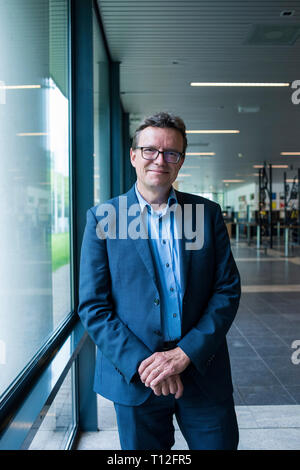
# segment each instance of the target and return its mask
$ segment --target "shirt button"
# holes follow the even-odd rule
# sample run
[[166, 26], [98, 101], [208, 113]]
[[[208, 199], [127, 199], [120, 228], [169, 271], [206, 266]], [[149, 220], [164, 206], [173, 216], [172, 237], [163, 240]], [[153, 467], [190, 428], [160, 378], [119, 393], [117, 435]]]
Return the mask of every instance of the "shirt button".
[[168, 268], [169, 267], [169, 263], [166, 263], [166, 267]]
[[177, 314], [175, 313], [173, 313], [173, 317], [176, 318], [177, 316]]
[[154, 302], [154, 303], [156, 306], [159, 305], [160, 302], [159, 299], [155, 299]]
[[161, 242], [164, 244], [166, 244], [166, 241], [164, 240]]
[[171, 286], [170, 291], [173, 292], [174, 290], [173, 286], [172, 288]]
[[160, 330], [154, 330], [154, 334], [159, 335], [157, 336], [162, 336], [162, 334]]

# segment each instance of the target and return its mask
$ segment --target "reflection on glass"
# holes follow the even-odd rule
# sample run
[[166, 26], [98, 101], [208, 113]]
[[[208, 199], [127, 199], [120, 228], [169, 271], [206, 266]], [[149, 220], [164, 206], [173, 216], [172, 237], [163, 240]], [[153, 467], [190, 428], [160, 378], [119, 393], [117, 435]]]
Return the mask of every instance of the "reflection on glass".
[[50, 78], [49, 95], [49, 121], [50, 133], [49, 144], [51, 164], [51, 228], [52, 278], [53, 316], [54, 324], [56, 327], [62, 316], [70, 311], [70, 267], [69, 263], [70, 259], [69, 212], [69, 162], [68, 158], [69, 152], [68, 125], [68, 100], [54, 82]]
[[97, 204], [110, 198], [110, 113], [109, 90], [109, 64], [103, 41], [96, 16], [94, 11], [93, 18], [93, 68], [94, 108], [94, 204]]
[[1, 223], [0, 238], [1, 261], [0, 266], [0, 395], [3, 393], [70, 310], [69, 195], [69, 158], [68, 103], [69, 99], [68, 80], [68, 0], [45, 0], [14, 0], [7, 2], [0, 1], [0, 82], [1, 87], [0, 106], [0, 216]]
[[61, 450], [65, 449], [67, 441], [75, 425], [74, 412], [74, 398], [72, 390], [73, 389], [72, 384], [74, 372], [73, 367], [67, 375], [54, 400], [44, 416], [42, 416], [43, 420], [37, 431], [34, 438], [29, 447], [29, 450]]

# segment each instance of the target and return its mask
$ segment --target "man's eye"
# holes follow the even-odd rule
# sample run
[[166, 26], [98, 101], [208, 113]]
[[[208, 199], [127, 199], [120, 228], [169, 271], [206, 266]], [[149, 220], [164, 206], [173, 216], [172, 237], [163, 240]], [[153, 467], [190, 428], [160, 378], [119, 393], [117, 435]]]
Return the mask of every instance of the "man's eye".
[[157, 151], [155, 148], [144, 148], [143, 153], [145, 154], [143, 155], [151, 156], [155, 155]]
[[173, 157], [177, 156], [177, 152], [169, 151], [168, 151], [165, 153], [169, 156], [175, 156]]

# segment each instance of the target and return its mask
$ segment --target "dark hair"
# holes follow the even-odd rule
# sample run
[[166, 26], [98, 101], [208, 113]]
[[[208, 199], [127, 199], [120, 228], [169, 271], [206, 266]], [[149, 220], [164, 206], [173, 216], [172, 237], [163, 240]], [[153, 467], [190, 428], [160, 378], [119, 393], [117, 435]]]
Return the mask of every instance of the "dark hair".
[[183, 121], [180, 117], [170, 114], [166, 112], [160, 112], [144, 119], [136, 130], [133, 136], [132, 143], [132, 149], [136, 149], [140, 132], [146, 128], [149, 127], [168, 128], [172, 128], [180, 132], [183, 138], [183, 156], [186, 150], [187, 144], [186, 129], [185, 125]]

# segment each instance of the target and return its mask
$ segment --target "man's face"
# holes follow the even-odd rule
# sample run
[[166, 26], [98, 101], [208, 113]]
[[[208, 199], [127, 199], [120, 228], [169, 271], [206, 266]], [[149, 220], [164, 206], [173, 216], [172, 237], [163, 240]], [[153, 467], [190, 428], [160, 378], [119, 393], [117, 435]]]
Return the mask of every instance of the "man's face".
[[[131, 149], [130, 152], [131, 163], [136, 170], [138, 186], [143, 187], [148, 190], [169, 189], [177, 177], [177, 175], [184, 161], [184, 158], [180, 158], [179, 162], [175, 164], [166, 162], [161, 154], [154, 160], [147, 160], [143, 158], [141, 149]], [[147, 127], [140, 132], [138, 143], [137, 145], [141, 147], [152, 147], [161, 151], [166, 150], [173, 150], [182, 153], [184, 144], [182, 135], [176, 129], [170, 128]]]

